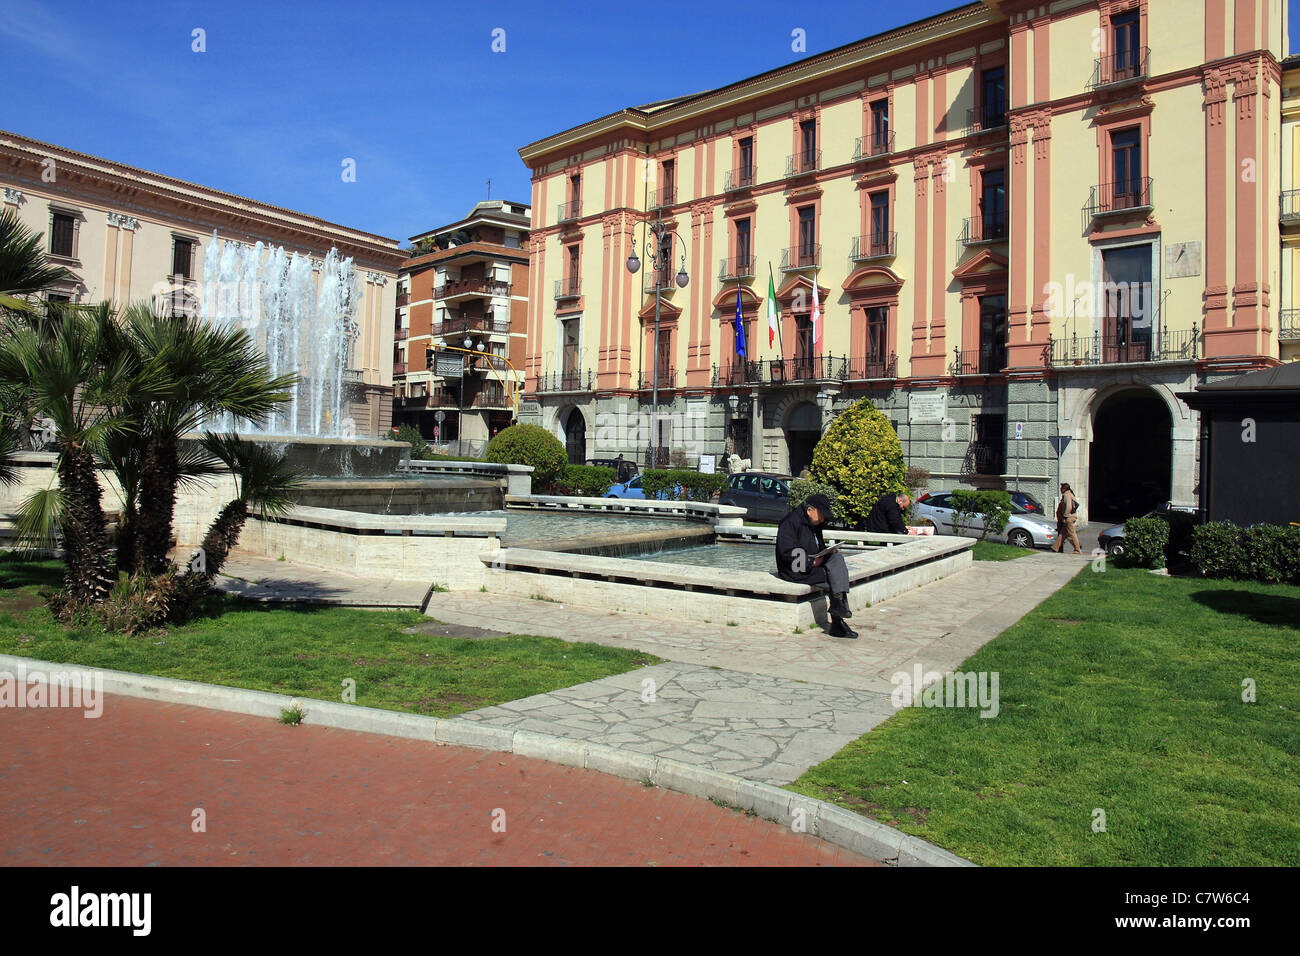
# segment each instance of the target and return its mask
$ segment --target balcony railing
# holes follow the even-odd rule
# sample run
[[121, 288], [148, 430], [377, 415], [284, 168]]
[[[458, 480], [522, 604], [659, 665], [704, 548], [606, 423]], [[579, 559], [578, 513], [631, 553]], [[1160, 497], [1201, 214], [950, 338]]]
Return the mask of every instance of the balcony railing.
[[458, 280], [449, 280], [435, 290], [435, 298], [446, 299], [469, 295], [496, 296], [507, 296], [511, 295], [511, 283], [477, 277]]
[[675, 204], [677, 191], [675, 186], [659, 189], [651, 190], [649, 196], [649, 208], [654, 209], [670, 207]]
[[850, 358], [848, 365], [848, 380], [884, 380], [897, 378], [897, 358], [896, 353], [892, 352], [887, 357], [880, 355], [870, 355]]
[[1300, 189], [1282, 192], [1280, 199], [1280, 222], [1291, 222], [1300, 221]]
[[1116, 84], [1125, 83], [1144, 78], [1148, 75], [1149, 47], [1140, 47], [1117, 53], [1106, 55], [1094, 61], [1094, 70], [1086, 88], [1092, 90]]
[[400, 308], [408, 306], [410, 301], [410, 292], [398, 292], [396, 298], [396, 307]]
[[894, 151], [894, 131], [890, 130], [886, 132], [869, 134], [867, 137], [856, 137], [853, 160], [856, 161], [875, 156], [885, 155]]
[[821, 257], [822, 247], [820, 243], [810, 245], [803, 245], [783, 249], [780, 270], [784, 272], [821, 268]]
[[480, 333], [509, 334], [511, 326], [510, 320], [494, 318], [491, 314], [482, 316], [469, 316], [447, 317], [438, 325], [434, 327], [434, 333], [440, 335], [450, 335], [467, 332]]
[[394, 335], [395, 341], [403, 341], [408, 339], [409, 333], [409, 328], [396, 327], [394, 331]]
[[712, 384], [716, 387], [747, 385], [778, 385], [825, 381], [846, 381], [850, 376], [851, 361], [845, 356], [816, 355], [787, 358], [746, 361], [736, 360], [723, 367], [714, 366]]
[[1006, 369], [1007, 361], [1007, 351], [1004, 343], [993, 343], [977, 349], [969, 350], [954, 349], [954, 359], [949, 368], [950, 374], [957, 376], [974, 376], [999, 374]]
[[853, 237], [851, 256], [851, 261], [858, 262], [881, 258], [891, 257], [896, 255], [898, 232], [892, 232]]
[[1286, 342], [1300, 342], [1300, 309], [1289, 309], [1280, 311], [1279, 320], [1279, 341]]
[[1176, 361], [1196, 361], [1199, 356], [1201, 335], [1194, 325], [1192, 330], [1162, 330], [1153, 336], [1149, 330], [1133, 329], [1122, 335], [1097, 332], [1090, 335], [1065, 337], [1049, 340], [1044, 350], [1045, 356], [1052, 366], [1065, 367], [1078, 365], [1123, 364]]
[[978, 216], [965, 219], [961, 236], [958, 241], [963, 245], [974, 245], [993, 242], [1003, 241], [1007, 240], [1007, 224], [1005, 216]]
[[483, 374], [493, 371], [509, 374], [512, 370], [505, 356], [493, 354], [481, 353], [474, 356], [468, 360], [468, 371], [473, 374]]
[[393, 373], [395, 376], [400, 375], [405, 375], [407, 370], [407, 362], [394, 362]]
[[645, 270], [643, 274], [643, 293], [652, 294], [657, 291], [664, 292], [676, 291], [677, 287], [675, 281], [676, 272], [672, 269], [656, 270], [652, 268]]
[[787, 177], [815, 172], [821, 167], [821, 150], [801, 151], [787, 157]]
[[[658, 385], [661, 390], [678, 388], [679, 376], [677, 369], [659, 369], [658, 374]], [[654, 388], [655, 374], [652, 369], [642, 371], [639, 377], [639, 388], [644, 391], [649, 391]]]
[[754, 277], [756, 273], [756, 256], [724, 259], [720, 261], [719, 276], [719, 281], [728, 281]]
[[962, 474], [1002, 475], [1004, 471], [1006, 458], [1004, 444], [986, 440], [977, 440], [970, 443], [967, 448], [962, 467]]
[[751, 166], [727, 171], [724, 177], [724, 191], [728, 192], [752, 188], [756, 182], [756, 168]]
[[557, 300], [577, 298], [581, 296], [579, 277], [574, 276], [563, 279], [559, 279], [555, 280], [554, 291], [554, 298]]
[[543, 373], [537, 377], [536, 391], [540, 393], [545, 392], [567, 392], [590, 391], [594, 390], [594, 373], [590, 370], [578, 371]]
[[557, 210], [557, 222], [564, 222], [574, 220], [580, 217], [581, 213], [581, 198], [559, 204]]
[[1152, 179], [1148, 177], [1131, 179], [1114, 183], [1106, 183], [1091, 187], [1089, 199], [1083, 209], [1084, 225], [1086, 230], [1095, 217], [1131, 212], [1147, 211], [1153, 208], [1152, 191]]
[[511, 406], [511, 402], [503, 390], [499, 389], [482, 390], [470, 398], [467, 408], [503, 408]]
[[967, 116], [966, 131], [967, 135], [980, 132], [1002, 128], [1007, 126], [1005, 104], [995, 103], [967, 110]]

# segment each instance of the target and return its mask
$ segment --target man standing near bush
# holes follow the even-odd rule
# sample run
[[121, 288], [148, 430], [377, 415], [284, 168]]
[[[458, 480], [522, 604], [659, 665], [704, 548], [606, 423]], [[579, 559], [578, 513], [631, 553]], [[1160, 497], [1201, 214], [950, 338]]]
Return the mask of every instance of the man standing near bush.
[[911, 500], [907, 494], [887, 494], [878, 499], [867, 519], [865, 530], [870, 532], [883, 533], [907, 534], [907, 529], [901, 513], [910, 506]]
[[1056, 540], [1052, 543], [1052, 551], [1064, 554], [1064, 542], [1067, 536], [1076, 553], [1080, 553], [1081, 549], [1075, 528], [1076, 521], [1077, 501], [1068, 482], [1060, 485], [1061, 497], [1056, 510], [1057, 526]]
[[855, 638], [859, 635], [843, 620], [853, 615], [846, 601], [849, 581], [846, 563], [842, 555], [837, 552], [822, 558], [815, 557], [825, 549], [821, 528], [832, 516], [832, 505], [824, 494], [815, 494], [808, 497], [802, 507], [793, 508], [780, 523], [776, 539], [776, 556], [779, 576], [784, 580], [827, 588], [830, 592], [829, 609], [832, 626], [826, 630], [833, 637]]

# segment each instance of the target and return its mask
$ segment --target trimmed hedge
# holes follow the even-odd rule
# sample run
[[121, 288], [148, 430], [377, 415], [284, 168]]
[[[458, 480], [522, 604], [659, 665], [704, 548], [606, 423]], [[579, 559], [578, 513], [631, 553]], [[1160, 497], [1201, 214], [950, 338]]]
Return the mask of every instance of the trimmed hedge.
[[1300, 528], [1262, 524], [1241, 528], [1228, 522], [1211, 522], [1194, 528], [1191, 560], [1197, 571], [1207, 577], [1257, 581], [1263, 583], [1285, 583], [1300, 584]]
[[550, 494], [569, 495], [584, 497], [603, 497], [607, 495], [615, 479], [615, 472], [613, 468], [605, 466], [571, 465], [566, 466], [559, 479], [552, 486]]
[[862, 527], [879, 498], [887, 493], [906, 492], [906, 477], [901, 444], [888, 419], [867, 399], [862, 399], [846, 409], [830, 423], [814, 450], [809, 476], [813, 481], [833, 486], [838, 492], [846, 523], [856, 527]]
[[980, 539], [985, 538], [989, 532], [1000, 534], [1005, 528], [1010, 516], [1010, 493], [1006, 491], [990, 490], [970, 490], [958, 489], [950, 492], [950, 501], [954, 511], [954, 519], [958, 526], [980, 530]]
[[662, 491], [666, 500], [685, 500], [709, 502], [715, 493], [720, 493], [726, 486], [728, 476], [721, 474], [705, 474], [687, 469], [648, 469], [642, 473], [642, 486], [646, 499], [655, 500]]
[[839, 493], [833, 486], [806, 479], [794, 479], [789, 483], [790, 493], [789, 500], [791, 509], [801, 506], [808, 498], [815, 494], [824, 494], [832, 502], [832, 522], [841, 525], [845, 523], [846, 517]]
[[1125, 522], [1123, 543], [1125, 551], [1115, 560], [1118, 565], [1151, 569], [1166, 567], [1166, 553], [1169, 542], [1170, 524], [1162, 518], [1143, 517], [1131, 519]]
[[548, 488], [559, 479], [568, 463], [564, 446], [544, 428], [529, 423], [506, 427], [489, 441], [484, 457], [486, 462], [529, 465], [533, 467], [532, 481], [534, 487]]

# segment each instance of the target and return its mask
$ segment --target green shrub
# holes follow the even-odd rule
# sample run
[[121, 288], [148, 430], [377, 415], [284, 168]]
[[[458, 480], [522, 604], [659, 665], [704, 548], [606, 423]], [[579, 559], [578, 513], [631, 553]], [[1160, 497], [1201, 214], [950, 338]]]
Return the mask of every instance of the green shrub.
[[506, 427], [489, 441], [484, 457], [485, 462], [528, 465], [533, 467], [532, 482], [535, 488], [549, 488], [560, 476], [568, 463], [564, 446], [544, 428], [529, 423]]
[[832, 502], [832, 521], [837, 524], [844, 524], [846, 520], [844, 509], [840, 501], [840, 495], [834, 487], [828, 484], [823, 484], [807, 479], [795, 479], [790, 482], [790, 505], [792, 509], [803, 505], [807, 498], [815, 494], [824, 494]]
[[605, 497], [615, 479], [614, 469], [606, 466], [593, 466], [568, 464], [565, 468], [560, 477], [553, 485], [550, 494], [571, 495], [583, 497]]
[[1191, 555], [1192, 564], [1198, 572], [1212, 578], [1234, 578], [1239, 576], [1243, 565], [1242, 548], [1242, 529], [1228, 522], [1210, 522], [1194, 528]]
[[1258, 524], [1246, 528], [1242, 536], [1242, 577], [1263, 583], [1300, 583], [1300, 528], [1266, 524]]
[[1165, 567], [1170, 525], [1165, 519], [1153, 517], [1128, 519], [1124, 526], [1124, 551], [1117, 559], [1117, 564], [1125, 566], [1154, 569]]
[[966, 490], [958, 489], [950, 493], [950, 502], [954, 511], [954, 521], [960, 527], [978, 530], [982, 541], [990, 531], [999, 535], [1005, 528], [1010, 516], [1010, 492], [993, 490]]
[[888, 419], [864, 398], [842, 412], [828, 427], [815, 448], [809, 475], [812, 481], [833, 486], [838, 492], [846, 523], [861, 528], [878, 499], [888, 493], [906, 492], [906, 478], [901, 445]]
[[408, 423], [400, 426], [393, 437], [395, 441], [408, 442], [411, 446], [411, 460], [420, 460], [427, 451], [427, 444], [417, 429]]
[[715, 493], [720, 493], [726, 485], [727, 476], [720, 474], [705, 474], [687, 469], [648, 469], [642, 473], [642, 488], [647, 499], [655, 500], [662, 491], [666, 500], [710, 501]]
[[907, 466], [905, 474], [905, 483], [912, 498], [915, 498], [917, 492], [928, 487], [929, 482], [932, 476], [929, 470], [916, 466]]

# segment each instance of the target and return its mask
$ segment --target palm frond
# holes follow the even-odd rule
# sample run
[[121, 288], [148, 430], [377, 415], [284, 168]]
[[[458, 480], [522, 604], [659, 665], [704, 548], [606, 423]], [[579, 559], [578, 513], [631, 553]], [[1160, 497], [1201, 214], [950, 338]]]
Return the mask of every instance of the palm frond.
[[16, 537], [19, 545], [29, 550], [52, 550], [57, 547], [58, 537], [66, 511], [67, 501], [61, 487], [39, 489], [22, 502], [15, 524]]
[[208, 432], [204, 435], [203, 446], [213, 457], [225, 463], [236, 478], [238, 499], [247, 503], [251, 511], [263, 517], [283, 515], [294, 506], [292, 492], [304, 485], [305, 477], [288, 464], [285, 455], [276, 452], [269, 444], [251, 442], [240, 438], [236, 433], [219, 434]]

